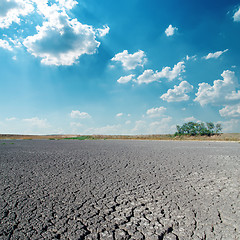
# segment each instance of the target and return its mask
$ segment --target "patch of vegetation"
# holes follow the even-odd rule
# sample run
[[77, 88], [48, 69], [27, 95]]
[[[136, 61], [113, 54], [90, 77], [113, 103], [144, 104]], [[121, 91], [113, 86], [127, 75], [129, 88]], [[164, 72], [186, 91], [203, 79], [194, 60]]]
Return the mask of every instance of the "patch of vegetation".
[[77, 137], [73, 137], [65, 138], [63, 139], [72, 140], [94, 140], [95, 138], [91, 136], [79, 136]]
[[54, 138], [49, 138], [49, 140], [57, 140]]
[[216, 126], [211, 122], [206, 122], [206, 126], [205, 123], [187, 122], [189, 123], [185, 123], [181, 126], [177, 125], [176, 127], [177, 129], [177, 133], [176, 131], [175, 136], [182, 136], [186, 135], [191, 136], [199, 136], [197, 135], [204, 136], [210, 136], [218, 134], [221, 134], [222, 128], [221, 124], [216, 124]]

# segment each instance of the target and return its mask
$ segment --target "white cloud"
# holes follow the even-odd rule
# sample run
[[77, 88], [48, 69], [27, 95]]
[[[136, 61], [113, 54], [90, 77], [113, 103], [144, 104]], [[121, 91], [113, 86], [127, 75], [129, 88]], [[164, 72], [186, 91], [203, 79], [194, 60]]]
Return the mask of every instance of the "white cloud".
[[181, 73], [185, 72], [185, 64], [183, 60], [182, 62], [178, 62], [175, 66], [174, 64], [172, 71], [170, 67], [164, 67], [160, 72], [151, 70], [152, 69], [145, 70], [142, 75], [138, 76], [137, 80], [135, 81], [139, 84], [145, 83], [147, 84], [153, 82], [158, 81], [163, 78], [165, 78], [171, 81], [178, 77], [180, 77]]
[[223, 108], [224, 109], [219, 110], [220, 115], [223, 117], [240, 117], [240, 104], [235, 104], [237, 105], [228, 105]]
[[0, 47], [10, 51], [14, 50], [13, 49], [10, 45], [8, 41], [0, 39]]
[[123, 116], [123, 113], [120, 113], [116, 114], [116, 117], [119, 117]]
[[146, 113], [150, 118], [159, 117], [163, 116], [163, 114], [166, 110], [166, 108], [162, 106], [158, 108], [154, 108], [148, 109]]
[[184, 122], [194, 122], [198, 120], [196, 118], [192, 116], [193, 117], [188, 117], [184, 119]]
[[172, 117], [168, 116], [169, 117], [164, 118], [159, 121], [156, 121], [149, 124], [148, 134], [166, 134], [173, 133], [175, 130], [175, 125], [171, 125]]
[[[87, 54], [95, 54], [100, 44], [101, 43], [95, 39], [98, 37], [102, 37], [108, 34], [110, 28], [106, 25], [101, 29], [95, 29], [89, 25], [80, 23], [77, 19], [71, 19], [67, 13], [70, 10], [78, 3], [76, 0], [54, 0], [49, 3], [49, 0], [0, 0], [0, 28], [7, 28], [14, 22], [19, 24], [24, 20], [23, 17], [29, 15], [30, 13], [39, 15], [37, 17], [42, 17], [43, 21], [42, 25], [36, 27], [37, 32], [35, 35], [26, 37], [24, 40], [15, 36], [14, 40], [9, 37], [9, 42], [3, 39], [0, 43], [0, 47], [4, 47], [5, 49], [12, 50], [12, 47], [8, 44], [11, 42], [16, 47], [20, 47], [25, 46], [30, 53], [36, 57], [40, 57], [43, 64], [50, 65], [71, 65], [77, 62], [80, 56]], [[22, 33], [25, 29], [21, 29]], [[28, 19], [24, 22], [27, 23]]]
[[175, 65], [174, 66], [172, 70], [170, 69], [172, 68], [168, 67], [163, 68], [161, 72], [159, 72], [159, 77], [162, 78], [166, 78], [170, 81], [171, 81], [180, 76], [181, 74], [181, 73], [185, 72], [185, 63], [186, 62], [183, 61], [179, 62]]
[[127, 125], [132, 123], [130, 122], [132, 121], [129, 120], [125, 121], [126, 126]]
[[6, 121], [15, 121], [17, 119], [14, 117], [9, 117], [11, 118], [6, 118]]
[[228, 121], [220, 121], [216, 123], [220, 123], [222, 125], [223, 131], [224, 132], [229, 132], [227, 133], [234, 132], [239, 132], [239, 128], [240, 120], [238, 119], [232, 119]]
[[118, 61], [122, 63], [123, 67], [127, 70], [132, 70], [136, 68], [138, 66], [144, 66], [145, 62], [146, 64], [147, 59], [145, 54], [144, 51], [140, 50], [139, 51], [134, 53], [135, 54], [129, 54], [127, 50], [124, 50], [124, 51], [115, 55], [111, 60], [114, 61]]
[[240, 9], [239, 7], [238, 11], [236, 11], [233, 17], [233, 18], [235, 22], [239, 22], [240, 20]]
[[66, 8], [62, 5], [58, 3], [54, 3], [50, 5], [48, 4], [48, 0], [41, 0], [43, 1], [36, 0], [32, 0], [33, 4], [36, 4], [36, 10], [38, 14], [42, 16], [45, 21], [49, 23], [49, 25], [54, 26], [57, 28], [60, 28], [61, 26], [60, 17], [65, 15], [66, 16], [67, 16], [66, 12]]
[[65, 8], [70, 10], [71, 9], [76, 5], [78, 4], [78, 2], [74, 0], [57, 0], [55, 1], [59, 2], [60, 5]]
[[18, 48], [22, 47], [22, 45], [20, 41], [18, 40], [20, 39], [15, 39], [9, 38], [9, 42], [10, 42], [15, 46], [13, 47]]
[[44, 22], [42, 26], [37, 28], [38, 33], [36, 35], [27, 37], [23, 43], [27, 48], [30, 53], [36, 57], [42, 58], [41, 62], [47, 65], [71, 65], [76, 62], [79, 57], [84, 54], [94, 54], [99, 46], [100, 44], [95, 38], [95, 33], [91, 26], [82, 24], [75, 19], [69, 21], [66, 16], [61, 16], [59, 20], [60, 21], [60, 25], [53, 26], [51, 22]]
[[61, 24], [60, 16], [66, 16], [69, 18], [67, 14], [67, 11], [71, 10], [78, 2], [74, 0], [53, 0], [51, 4], [49, 4], [49, 0], [29, 0], [33, 3], [32, 4], [36, 6], [36, 10], [38, 14], [42, 16], [48, 22], [53, 26], [60, 28]]
[[135, 125], [133, 129], [132, 128], [132, 132], [137, 134], [138, 133], [146, 133], [147, 131], [147, 127], [146, 122], [142, 120], [139, 120], [135, 122]]
[[187, 61], [191, 60], [196, 61], [197, 59], [197, 55], [192, 56], [188, 56], [187, 54], [186, 59]]
[[189, 96], [186, 94], [193, 90], [193, 86], [191, 85], [186, 81], [182, 81], [179, 85], [180, 86], [175, 85], [174, 88], [175, 89], [168, 89], [167, 93], [163, 94], [160, 98], [165, 101], [170, 102], [176, 102], [185, 101], [189, 100]]
[[32, 117], [34, 118], [26, 119], [21, 120], [27, 123], [32, 127], [44, 128], [48, 128], [49, 126], [48, 121], [47, 123], [47, 119], [40, 119], [37, 117]]
[[14, 22], [19, 24], [21, 20], [20, 17], [25, 16], [26, 16], [31, 13], [34, 9], [34, 8], [30, 1], [28, 0], [1, 0], [0, 3], [0, 28], [7, 28]]
[[206, 56], [202, 57], [207, 60], [213, 58], [217, 59], [218, 58], [224, 53], [228, 51], [228, 49], [227, 49], [223, 51], [218, 51], [214, 53], [210, 53]]
[[215, 103], [213, 104], [220, 103], [225, 103], [231, 99], [237, 98], [237, 97], [239, 93], [235, 92], [236, 87], [240, 86], [239, 85], [236, 77], [234, 72], [227, 70], [220, 75], [223, 77], [223, 80], [215, 80], [212, 87], [210, 84], [204, 82], [199, 84], [198, 92], [196, 94], [197, 97], [193, 100], [199, 102], [202, 106], [209, 103]]
[[149, 69], [147, 70], [146, 70], [139, 76], [138, 77], [136, 81], [138, 84], [142, 84], [143, 83], [148, 84], [152, 82], [159, 81], [160, 77], [159, 78], [159, 73], [158, 71], [154, 72], [153, 70]]
[[233, 91], [227, 95], [226, 95], [225, 99], [230, 100], [240, 100], [240, 90], [236, 91]]
[[96, 32], [100, 37], [103, 37], [108, 34], [110, 30], [109, 26], [105, 25], [104, 24], [103, 29], [97, 29]]
[[84, 112], [81, 112], [77, 110], [72, 110], [71, 114], [70, 112], [70, 117], [73, 118], [84, 119], [91, 118], [91, 117], [88, 113]]
[[179, 28], [174, 27], [170, 24], [166, 30], [165, 31], [166, 36], [168, 37], [174, 35], [175, 33], [178, 29]]
[[118, 79], [117, 82], [122, 84], [127, 83], [132, 80], [135, 76], [134, 74], [131, 74], [127, 76], [123, 76]]

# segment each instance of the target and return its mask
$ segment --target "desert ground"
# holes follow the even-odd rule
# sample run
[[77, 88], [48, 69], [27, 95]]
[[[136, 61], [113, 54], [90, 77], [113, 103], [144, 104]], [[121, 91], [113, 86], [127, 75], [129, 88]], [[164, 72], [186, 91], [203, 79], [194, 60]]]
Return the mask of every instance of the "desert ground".
[[240, 239], [240, 142], [178, 141], [116, 140], [87, 140], [83, 141], [71, 140], [0, 140], [0, 221], [0, 239], [93, 239], [114, 240], [127, 239], [167, 240], [190, 239], [223, 239], [227, 240]]

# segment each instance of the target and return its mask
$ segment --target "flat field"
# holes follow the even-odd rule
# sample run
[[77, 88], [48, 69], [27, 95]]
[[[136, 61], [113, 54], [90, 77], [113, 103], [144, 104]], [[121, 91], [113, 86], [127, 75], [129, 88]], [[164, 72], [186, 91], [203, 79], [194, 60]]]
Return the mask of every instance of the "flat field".
[[236, 142], [173, 141], [121, 140], [88, 140], [84, 141], [68, 140], [55, 141], [47, 140], [0, 140], [0, 239], [117, 239], [147, 240], [162, 239], [174, 240], [181, 239], [224, 239], [228, 240], [240, 238], [240, 144]]
[[224, 133], [220, 134], [211, 136], [175, 136], [172, 134], [164, 134], [142, 135], [74, 135], [70, 134], [66, 135], [27, 135], [5, 134], [0, 134], [0, 139], [4, 139], [3, 140], [7, 139], [11, 140], [18, 139], [26, 140], [39, 139], [44, 139], [57, 140], [68, 139], [83, 140], [87, 139], [91, 140], [104, 139], [104, 140], [108, 139], [134, 140], [186, 140], [195, 141], [193, 140], [200, 141], [239, 141], [240, 143], [240, 133]]

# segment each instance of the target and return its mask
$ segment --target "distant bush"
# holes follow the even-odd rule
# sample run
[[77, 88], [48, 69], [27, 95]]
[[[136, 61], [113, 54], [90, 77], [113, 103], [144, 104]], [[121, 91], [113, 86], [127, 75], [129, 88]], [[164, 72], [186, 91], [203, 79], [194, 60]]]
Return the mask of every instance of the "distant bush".
[[222, 128], [221, 124], [216, 124], [216, 126], [211, 122], [206, 122], [206, 126], [205, 123], [187, 122], [189, 123], [185, 123], [181, 126], [177, 125], [176, 127], [177, 129], [177, 133], [176, 131], [175, 136], [180, 136], [185, 135], [194, 136], [199, 135], [203, 136], [204, 135], [211, 136], [216, 134], [220, 134], [222, 130]]

